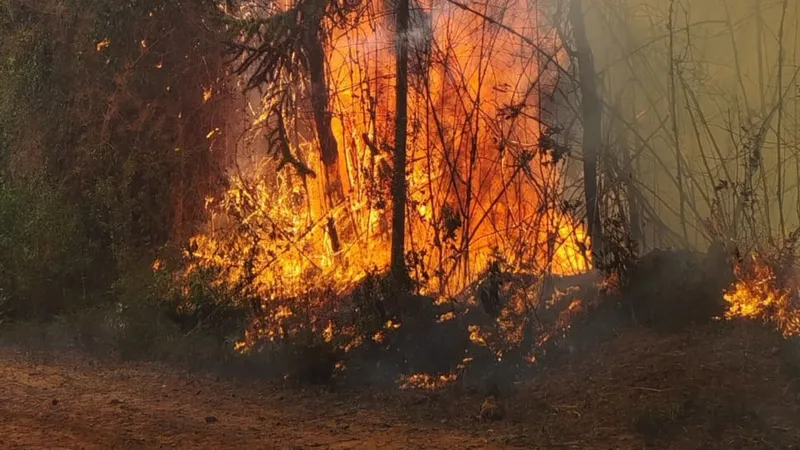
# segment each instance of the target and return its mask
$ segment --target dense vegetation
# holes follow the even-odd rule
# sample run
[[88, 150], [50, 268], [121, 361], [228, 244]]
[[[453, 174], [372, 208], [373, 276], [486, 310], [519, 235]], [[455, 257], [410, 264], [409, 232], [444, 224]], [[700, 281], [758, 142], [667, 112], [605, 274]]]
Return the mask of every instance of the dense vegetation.
[[218, 182], [223, 151], [212, 152], [216, 140], [205, 138], [210, 130], [223, 127], [224, 95], [206, 98], [203, 93], [223, 91], [220, 22], [213, 2], [200, 0], [187, 2], [141, 1], [30, 1], [9, 1], [0, 14], [0, 222], [0, 290], [3, 299], [2, 314], [15, 317], [48, 317], [72, 307], [95, 305], [119, 298], [114, 288], [151, 265], [159, 248], [186, 238], [202, 217], [203, 200]]

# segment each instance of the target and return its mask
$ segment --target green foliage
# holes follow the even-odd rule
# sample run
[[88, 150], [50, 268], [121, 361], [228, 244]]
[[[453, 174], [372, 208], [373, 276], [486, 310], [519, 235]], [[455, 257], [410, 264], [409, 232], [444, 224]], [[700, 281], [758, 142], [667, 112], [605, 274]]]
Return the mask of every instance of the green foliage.
[[154, 278], [157, 287], [152, 292], [158, 292], [160, 296], [157, 300], [168, 312], [169, 317], [178, 325], [184, 333], [201, 333], [226, 340], [241, 336], [247, 324], [247, 310], [243, 307], [244, 301], [239, 294], [217, 283], [219, 275], [213, 271], [207, 269], [194, 272], [181, 282], [177, 282], [166, 270], [157, 271]]
[[[224, 77], [224, 32], [213, 0], [168, 1], [46, 0], [35, 2], [12, 0], [0, 6], [0, 179], [0, 281], [0, 300], [5, 299], [6, 311], [21, 314], [49, 314], [60, 311], [69, 301], [80, 307], [93, 293], [122, 295], [142, 301], [157, 294], [146, 292], [156, 287], [137, 271], [149, 266], [157, 248], [168, 243], [181, 245], [204, 218], [204, 199], [217, 187], [225, 146], [217, 138], [226, 134], [224, 117], [228, 107]], [[217, 137], [207, 138], [212, 129]]]
[[57, 312], [70, 301], [81, 300], [88, 301], [85, 289], [89, 281], [90, 256], [94, 245], [87, 239], [77, 211], [54, 190], [42, 182], [30, 182], [22, 184], [0, 181], [0, 290], [5, 300], [0, 307], [3, 314], [25, 315], [49, 315]]

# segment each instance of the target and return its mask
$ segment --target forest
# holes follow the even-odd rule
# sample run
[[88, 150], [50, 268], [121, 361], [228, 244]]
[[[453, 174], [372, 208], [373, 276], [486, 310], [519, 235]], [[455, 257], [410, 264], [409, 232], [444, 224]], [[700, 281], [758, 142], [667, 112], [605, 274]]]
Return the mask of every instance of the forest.
[[0, 442], [15, 448], [235, 448], [746, 448], [794, 448], [800, 440], [800, 138], [800, 2], [783, 0], [5, 0], [0, 1], [0, 388]]

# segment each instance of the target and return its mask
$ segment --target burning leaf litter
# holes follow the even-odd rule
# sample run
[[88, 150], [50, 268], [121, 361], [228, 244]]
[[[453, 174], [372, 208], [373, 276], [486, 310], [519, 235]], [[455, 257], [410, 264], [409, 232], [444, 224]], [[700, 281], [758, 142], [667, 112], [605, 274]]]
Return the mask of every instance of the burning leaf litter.
[[401, 376], [399, 383], [401, 389], [414, 389], [433, 390], [440, 389], [454, 382], [457, 378], [456, 374], [439, 375], [423, 374], [415, 374], [407, 376]]

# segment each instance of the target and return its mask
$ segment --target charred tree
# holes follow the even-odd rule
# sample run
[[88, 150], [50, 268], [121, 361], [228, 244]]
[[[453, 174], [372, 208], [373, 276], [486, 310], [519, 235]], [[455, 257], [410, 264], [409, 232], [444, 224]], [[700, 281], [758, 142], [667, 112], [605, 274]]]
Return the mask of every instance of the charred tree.
[[[272, 14], [268, 17], [242, 20], [244, 41], [229, 43], [235, 60], [240, 58], [240, 62], [234, 70], [234, 74], [248, 76], [246, 90], [267, 86], [267, 97], [274, 99], [288, 98], [288, 88], [278, 86], [276, 81], [291, 73], [295, 84], [305, 84], [309, 93], [309, 102], [326, 176], [328, 207], [333, 206], [342, 200], [344, 196], [337, 163], [338, 157], [338, 146], [331, 127], [331, 113], [329, 109], [329, 86], [326, 78], [325, 25], [332, 4], [331, 0], [301, 0], [285, 11]], [[296, 159], [290, 154], [288, 140], [284, 134], [269, 140], [272, 148], [282, 149], [281, 161], [291, 163], [303, 175], [308, 169], [299, 166]], [[282, 115], [298, 107], [277, 100], [278, 107], [273, 108], [272, 115], [282, 122]]]
[[328, 0], [308, 0], [300, 4], [300, 20], [303, 24], [303, 44], [310, 81], [309, 88], [312, 112], [320, 148], [321, 158], [326, 170], [329, 202], [331, 207], [343, 200], [343, 193], [337, 166], [338, 154], [338, 146], [331, 128], [331, 114], [329, 110], [328, 86], [326, 78], [326, 57], [322, 37], [322, 27]]
[[569, 20], [572, 29], [576, 47], [575, 51], [578, 62], [578, 67], [581, 98], [581, 113], [583, 124], [583, 137], [582, 141], [583, 159], [584, 190], [587, 213], [588, 230], [591, 241], [591, 252], [594, 257], [602, 254], [602, 229], [599, 208], [597, 162], [599, 149], [601, 145], [601, 106], [596, 84], [596, 77], [592, 51], [587, 37], [582, 7], [582, 0], [571, 0], [570, 5]]
[[392, 184], [392, 233], [390, 269], [395, 282], [405, 284], [409, 278], [405, 260], [405, 217], [407, 182], [406, 178], [408, 103], [408, 38], [409, 16], [409, 0], [398, 0], [396, 4], [396, 52], [396, 103], [394, 165]]

